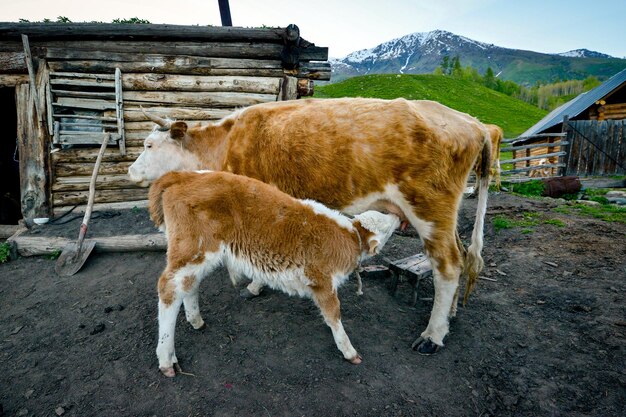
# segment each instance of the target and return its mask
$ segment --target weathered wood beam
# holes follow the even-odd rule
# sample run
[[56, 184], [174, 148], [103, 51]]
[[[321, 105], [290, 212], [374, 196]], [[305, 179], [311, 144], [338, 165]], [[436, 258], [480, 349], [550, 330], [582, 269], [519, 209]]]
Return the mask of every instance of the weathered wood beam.
[[260, 28], [189, 26], [162, 24], [123, 24], [89, 23], [57, 23], [53, 24], [43, 23], [15, 23], [1, 22], [0, 27], [0, 39], [13, 40], [19, 39], [21, 34], [25, 33], [34, 40], [126, 40], [171, 40], [217, 42], [260, 42], [283, 43], [284, 28]]
[[[89, 162], [93, 163], [97, 157], [98, 149], [96, 148], [83, 148], [75, 149], [65, 149], [56, 151], [51, 153], [51, 157], [54, 164], [59, 163], [76, 163]], [[102, 160], [104, 162], [132, 162], [136, 160], [143, 150], [143, 147], [138, 147], [132, 148], [128, 147], [126, 155], [120, 155], [118, 150], [114, 148], [109, 148], [106, 150]]]
[[[144, 200], [147, 198], [148, 190], [147, 188], [134, 188], [130, 189], [96, 190], [95, 199], [95, 203], [106, 203], [137, 200]], [[61, 206], [83, 204], [87, 202], [89, 191], [60, 191], [52, 193], [52, 199], [54, 206]]]
[[271, 94], [277, 94], [280, 83], [280, 78], [257, 77], [213, 76], [203, 76], [168, 74], [158, 74], [124, 73], [122, 79], [122, 83], [124, 91], [131, 91], [135, 90], [146, 91], [193, 91], [216, 92], [237, 92]]
[[188, 105], [195, 106], [220, 107], [239, 107], [268, 102], [276, 101], [276, 95], [272, 94], [213, 92], [206, 93], [202, 92], [182, 92], [160, 91], [127, 91], [123, 93], [123, 100], [129, 104], [150, 103], [161, 104], [159, 103]]
[[24, 84], [29, 82], [29, 76], [26, 74], [0, 74], [0, 88], [10, 87], [14, 87], [19, 84]]
[[[168, 107], [164, 106], [160, 107], [148, 107], [144, 106], [144, 110], [161, 117], [167, 117], [178, 120], [217, 120], [229, 115], [234, 111], [231, 109], [208, 108], [192, 107]], [[148, 120], [138, 106], [132, 106], [126, 103], [125, 107], [124, 116], [125, 122], [147, 121]], [[149, 128], [151, 131], [154, 124]]]
[[[55, 165], [54, 170], [56, 180], [59, 181], [60, 177], [68, 177], [81, 176], [86, 177], [92, 174], [93, 170], [93, 163], [72, 163], [60, 162]], [[101, 162], [99, 170], [99, 176], [116, 175], [127, 175], [128, 169], [133, 162], [128, 161], [126, 162]]]
[[19, 74], [27, 74], [28, 71], [23, 50], [19, 52], [0, 52], [0, 73]]
[[[110, 175], [106, 174], [99, 174], [97, 179], [96, 186], [96, 190], [115, 189], [119, 189], [123, 188], [127, 189], [140, 188], [137, 184], [131, 181], [126, 172], [123, 173]], [[69, 191], [89, 191], [90, 176], [82, 176], [58, 177], [52, 186], [52, 192]]]
[[[160, 233], [145, 235], [125, 235], [106, 237], [88, 237], [89, 240], [96, 240], [95, 251], [104, 253], [115, 252], [144, 251], [165, 251], [167, 247], [167, 241], [165, 235]], [[62, 251], [67, 244], [73, 241], [72, 239], [56, 237], [33, 236], [25, 234], [21, 234], [12, 240], [16, 244], [19, 255], [27, 257], [34, 256], [54, 254]]]
[[[272, 59], [279, 60], [283, 46], [275, 43], [209, 42], [168, 42], [114, 41], [68, 41], [64, 42], [56, 41], [50, 41], [43, 43], [33, 42], [34, 47], [49, 48], [57, 50], [73, 50], [77, 52], [73, 57], [85, 55], [87, 60], [91, 58], [86, 53], [90, 51], [121, 53], [134, 53], [138, 51], [149, 54], [170, 55], [187, 55], [203, 57], [228, 58]], [[300, 49], [300, 61], [326, 61], [328, 57], [328, 48], [313, 45]]]

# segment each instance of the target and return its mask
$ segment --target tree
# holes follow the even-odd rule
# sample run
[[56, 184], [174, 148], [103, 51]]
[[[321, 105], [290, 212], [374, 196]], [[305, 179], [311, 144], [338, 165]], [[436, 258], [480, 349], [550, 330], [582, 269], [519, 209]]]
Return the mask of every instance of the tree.
[[496, 85], [496, 81], [495, 76], [491, 67], [488, 67], [485, 74], [484, 78], [483, 83], [486, 87], [493, 89], [495, 89]]
[[440, 65], [442, 72], [445, 75], [449, 75], [451, 72], [451, 64], [450, 59], [448, 55], [444, 55], [446, 56], [443, 56], [442, 61]]
[[462, 76], [462, 69], [459, 55], [457, 55], [453, 58], [451, 66], [451, 75], [452, 75], [459, 78]]

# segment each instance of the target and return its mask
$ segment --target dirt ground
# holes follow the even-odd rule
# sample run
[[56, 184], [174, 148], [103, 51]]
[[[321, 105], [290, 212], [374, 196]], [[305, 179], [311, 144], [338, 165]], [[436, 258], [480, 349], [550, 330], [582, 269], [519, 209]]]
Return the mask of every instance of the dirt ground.
[[[553, 212], [556, 202], [549, 199], [527, 200], [507, 194], [490, 195], [484, 254], [486, 269], [467, 306], [460, 307], [444, 349], [434, 356], [420, 356], [410, 348], [412, 341], [426, 327], [432, 305], [432, 284], [422, 285], [417, 306], [410, 306], [411, 286], [404, 280], [393, 297], [387, 289], [390, 279], [366, 279], [363, 297], [357, 297], [353, 278], [340, 291], [344, 327], [364, 361], [358, 367], [344, 361], [313, 302], [266, 290], [260, 298], [249, 301], [240, 298], [223, 270], [204, 281], [201, 290], [201, 310], [208, 327], [195, 332], [180, 314], [177, 326], [177, 355], [184, 372], [169, 380], [159, 373], [156, 360], [157, 312], [156, 280], [165, 264], [164, 253], [93, 254], [77, 275], [62, 279], [54, 273], [54, 260], [43, 257], [23, 258], [0, 265], [0, 353], [4, 369], [0, 374], [0, 401], [4, 416], [449, 416], [626, 416], [626, 225]], [[102, 214], [92, 220], [91, 236], [153, 231], [144, 209]], [[525, 234], [519, 227], [495, 232], [492, 221], [495, 215], [520, 216], [522, 212], [537, 212], [542, 219], [561, 219], [566, 227], [542, 223]], [[395, 260], [421, 251], [416, 237], [395, 235], [382, 255]], [[61, 234], [74, 239], [80, 222], [80, 217], [66, 224], [42, 227], [32, 232]], [[465, 239], [471, 232], [475, 200], [465, 200], [459, 223]]]

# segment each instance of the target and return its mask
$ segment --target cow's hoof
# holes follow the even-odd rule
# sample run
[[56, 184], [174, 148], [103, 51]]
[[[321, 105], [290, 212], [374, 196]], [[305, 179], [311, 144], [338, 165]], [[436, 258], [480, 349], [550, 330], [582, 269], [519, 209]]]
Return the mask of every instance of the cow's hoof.
[[414, 341], [412, 345], [412, 349], [423, 355], [431, 355], [436, 353], [440, 348], [440, 346], [436, 344], [429, 339], [424, 339], [423, 337], [419, 337]]
[[159, 368], [162, 374], [165, 376], [170, 378], [175, 376], [176, 374], [174, 369], [173, 366], [171, 367], [161, 367]]
[[244, 298], [245, 299], [252, 299], [257, 297], [261, 294], [255, 294], [251, 292], [248, 288], [243, 288], [240, 292], [240, 297]]
[[357, 365], [361, 363], [362, 362], [362, 358], [361, 355], [357, 354], [354, 358], [348, 359], [349, 362], [355, 365]]

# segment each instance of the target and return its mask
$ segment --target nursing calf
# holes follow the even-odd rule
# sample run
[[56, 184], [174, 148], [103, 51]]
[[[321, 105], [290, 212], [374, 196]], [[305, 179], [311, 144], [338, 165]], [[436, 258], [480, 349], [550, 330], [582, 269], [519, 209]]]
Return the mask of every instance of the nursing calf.
[[336, 345], [346, 359], [355, 364], [361, 363], [361, 358], [352, 345], [342, 326], [337, 289], [362, 260], [379, 252], [400, 223], [398, 216], [369, 211], [359, 214], [352, 220], [314, 201], [295, 199], [272, 186], [250, 178], [223, 172], [169, 172], [153, 183], [149, 193], [149, 207], [152, 220], [166, 233], [168, 242], [167, 265], [158, 282], [159, 304], [159, 337], [156, 351], [161, 372], [170, 377], [175, 375], [174, 365], [177, 361], [174, 345], [175, 324], [180, 307], [183, 303], [187, 320], [196, 330], [205, 326], [198, 306], [198, 288], [201, 281], [220, 265], [226, 265], [232, 279], [243, 274], [263, 284], [290, 294], [312, 298], [320, 309], [326, 323], [331, 329]]

